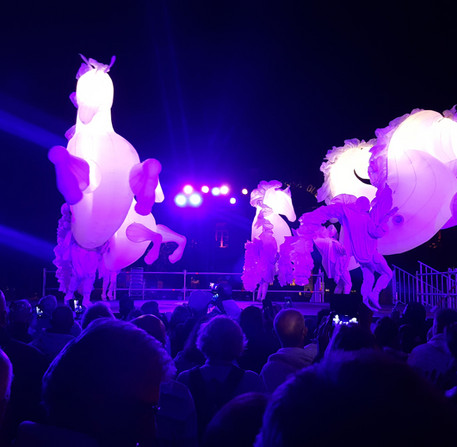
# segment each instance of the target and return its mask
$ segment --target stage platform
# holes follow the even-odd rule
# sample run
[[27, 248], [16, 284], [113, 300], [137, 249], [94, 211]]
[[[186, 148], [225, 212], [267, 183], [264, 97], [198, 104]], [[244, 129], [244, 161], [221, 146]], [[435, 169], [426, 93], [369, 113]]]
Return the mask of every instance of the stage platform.
[[[321, 309], [330, 309], [330, 303], [292, 302], [290, 307], [298, 310], [306, 317], [316, 316]], [[175, 308], [180, 305], [187, 304], [187, 301], [181, 300], [155, 300], [158, 304], [160, 313], [171, 314]], [[378, 318], [391, 315], [392, 306], [383, 306], [381, 310], [377, 311], [374, 311], [374, 317]], [[262, 303], [257, 301], [236, 301], [236, 304], [242, 309], [251, 306], [262, 307]], [[119, 313], [119, 303], [118, 299], [113, 301], [105, 301], [111, 308], [114, 313]], [[135, 308], [139, 309], [147, 300], [134, 300]], [[273, 302], [273, 304], [284, 308], [284, 301], [280, 302]]]

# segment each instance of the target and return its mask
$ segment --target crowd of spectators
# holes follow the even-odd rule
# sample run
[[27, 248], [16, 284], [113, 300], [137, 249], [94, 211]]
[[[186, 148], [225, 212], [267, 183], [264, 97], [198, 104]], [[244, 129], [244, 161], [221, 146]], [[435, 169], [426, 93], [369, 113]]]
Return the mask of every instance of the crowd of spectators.
[[457, 311], [441, 308], [429, 319], [423, 305], [411, 303], [404, 309], [395, 308], [390, 316], [377, 317], [361, 303], [356, 315], [358, 320], [344, 324], [328, 308], [308, 318], [289, 305], [284, 308], [265, 301], [262, 308], [251, 304], [242, 310], [227, 296], [216, 304], [209, 293], [197, 292], [168, 315], [161, 313], [157, 302], [149, 301], [137, 309], [132, 301], [120, 303], [120, 313], [113, 313], [108, 303], [97, 302], [80, 313], [51, 296], [44, 296], [35, 308], [28, 300], [7, 302], [0, 291], [0, 445], [19, 447], [136, 447], [223, 446], [260, 447], [331, 446], [336, 444], [362, 446], [409, 445], [440, 446], [455, 445], [457, 435]]

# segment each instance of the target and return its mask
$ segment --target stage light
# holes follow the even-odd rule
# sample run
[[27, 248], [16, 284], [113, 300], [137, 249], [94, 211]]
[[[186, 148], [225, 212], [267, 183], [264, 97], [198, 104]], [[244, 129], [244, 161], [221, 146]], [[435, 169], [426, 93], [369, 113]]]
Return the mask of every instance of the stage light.
[[187, 203], [187, 199], [185, 195], [183, 194], [180, 194], [176, 195], [174, 200], [176, 205], [180, 207], [184, 207]]
[[12, 228], [4, 226], [0, 224], [0, 244], [36, 257], [40, 259], [48, 261], [52, 259], [54, 244]]
[[229, 190], [229, 187], [227, 185], [223, 185], [220, 189], [220, 193], [224, 195], [228, 194]]
[[206, 194], [207, 193], [208, 193], [210, 189], [209, 187], [205, 185], [206, 186], [202, 186], [201, 191]]
[[245, 188], [243, 188], [241, 192], [242, 192], [243, 195], [247, 195], [248, 194], [248, 190]]
[[201, 205], [202, 203], [202, 196], [198, 193], [194, 193], [189, 197], [189, 201], [192, 206], [197, 207]]
[[211, 191], [212, 195], [215, 196], [219, 196], [221, 192], [219, 187], [213, 187]]
[[230, 197], [230, 204], [236, 204], [236, 198], [232, 197], [231, 199]]
[[189, 195], [193, 193], [194, 189], [191, 185], [186, 185], [185, 187], [184, 185], [183, 192], [188, 195]]

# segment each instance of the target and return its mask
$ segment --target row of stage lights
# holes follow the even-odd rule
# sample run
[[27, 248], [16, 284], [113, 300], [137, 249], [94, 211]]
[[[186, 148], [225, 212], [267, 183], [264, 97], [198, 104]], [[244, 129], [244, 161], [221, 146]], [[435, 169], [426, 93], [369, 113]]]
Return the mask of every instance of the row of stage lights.
[[[179, 207], [184, 207], [188, 206], [195, 207], [199, 207], [203, 202], [203, 195], [209, 194], [211, 191], [211, 195], [216, 197], [219, 196], [229, 196], [230, 190], [229, 186], [225, 185], [218, 187], [210, 187], [206, 185], [202, 186], [198, 191], [191, 185], [188, 184], [183, 187], [182, 192], [178, 193], [174, 198], [175, 204]], [[231, 196], [228, 202], [232, 205], [235, 205], [237, 201], [236, 197]], [[240, 191], [244, 195], [248, 195], [248, 190], [244, 188]]]

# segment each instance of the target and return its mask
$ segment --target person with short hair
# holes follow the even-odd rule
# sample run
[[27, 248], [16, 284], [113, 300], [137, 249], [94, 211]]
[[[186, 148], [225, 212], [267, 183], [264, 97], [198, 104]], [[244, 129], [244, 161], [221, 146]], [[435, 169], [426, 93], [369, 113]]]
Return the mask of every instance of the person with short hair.
[[8, 331], [11, 338], [26, 343], [30, 343], [33, 339], [29, 332], [29, 328], [32, 322], [33, 316], [32, 306], [27, 299], [23, 299], [21, 300], [13, 301], [10, 303], [8, 315]]
[[378, 446], [454, 446], [457, 438], [456, 414], [450, 403], [431, 385], [405, 363], [395, 361], [384, 352], [372, 350], [363, 350], [348, 352], [340, 351], [299, 372], [276, 390], [266, 409], [261, 430], [254, 447], [333, 447], [337, 445], [350, 445], [355, 447]]
[[4, 294], [0, 290], [0, 348], [8, 357], [13, 367], [14, 376], [11, 386], [11, 393], [3, 423], [0, 432], [0, 445], [10, 445], [16, 434], [17, 428], [22, 421], [26, 419], [39, 419], [42, 414], [40, 403], [41, 397], [41, 381], [44, 373], [48, 365], [44, 355], [37, 349], [27, 344], [12, 338], [9, 334], [7, 329], [8, 313]]
[[432, 337], [429, 341], [414, 348], [409, 355], [408, 360], [408, 364], [410, 365], [434, 383], [439, 384], [446, 373], [452, 366], [453, 357], [447, 345], [444, 332], [446, 327], [457, 321], [457, 311], [450, 309], [440, 309], [435, 313], [433, 322], [432, 333]]
[[201, 326], [197, 341], [197, 346], [205, 356], [206, 362], [203, 366], [194, 368], [183, 372], [178, 376], [177, 380], [187, 385], [191, 392], [196, 406], [199, 435], [200, 440], [207, 425], [213, 416], [221, 407], [235, 396], [249, 392], [263, 392], [264, 388], [261, 379], [256, 373], [239, 368], [235, 363], [244, 350], [245, 342], [244, 335], [239, 325], [233, 320], [220, 314]]
[[311, 364], [317, 354], [317, 345], [311, 343], [305, 347], [305, 341], [307, 333], [307, 329], [303, 315], [298, 311], [294, 309], [282, 309], [276, 316], [274, 322], [274, 329], [282, 347], [275, 353], [269, 356], [268, 360], [262, 369], [260, 375], [263, 380], [267, 391], [272, 392], [292, 374]]
[[261, 428], [262, 424], [263, 415], [268, 402], [268, 395], [261, 393], [247, 393], [235, 397], [221, 408], [212, 419], [205, 432], [202, 445], [204, 447], [252, 447]]
[[[157, 415], [157, 436], [160, 445], [178, 447], [195, 447], [198, 445], [197, 440], [197, 424], [195, 407], [192, 396], [188, 388], [182, 383], [172, 380], [168, 380], [161, 383], [160, 387], [159, 408]], [[154, 315], [142, 315], [130, 321], [131, 323], [143, 330], [160, 342], [163, 347], [166, 348], [167, 340], [166, 328], [161, 319]]]
[[83, 314], [81, 322], [81, 327], [83, 330], [93, 321], [97, 319], [102, 318], [115, 319], [114, 315], [109, 306], [103, 302], [100, 301], [93, 304], [86, 309]]
[[17, 447], [26, 446], [31, 434], [41, 435], [41, 439], [54, 439], [48, 435], [56, 432], [57, 436], [52, 445], [70, 445], [70, 439], [80, 439], [79, 444], [72, 441], [71, 445], [92, 446], [94, 442], [100, 447], [129, 447], [153, 445], [156, 439], [155, 422], [161, 382], [170, 378], [176, 373], [172, 360], [160, 343], [144, 331], [129, 323], [118, 320], [100, 319], [93, 322], [54, 359], [43, 380], [43, 401], [46, 411], [49, 425], [35, 431], [28, 423], [23, 426], [17, 441]]
[[50, 324], [50, 328], [43, 330], [36, 339], [31, 342], [30, 345], [35, 347], [42, 352], [50, 363], [68, 342], [72, 341], [75, 337], [71, 333], [74, 323], [74, 318], [73, 311], [67, 306], [58, 306], [52, 313]]

